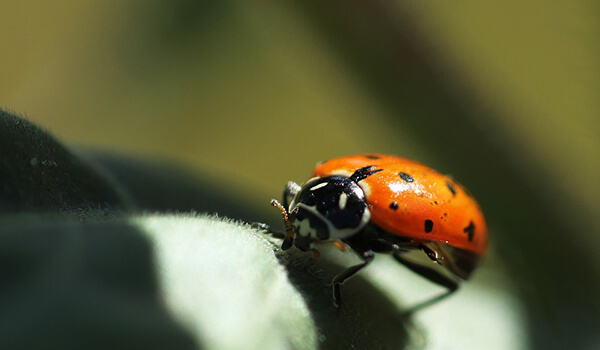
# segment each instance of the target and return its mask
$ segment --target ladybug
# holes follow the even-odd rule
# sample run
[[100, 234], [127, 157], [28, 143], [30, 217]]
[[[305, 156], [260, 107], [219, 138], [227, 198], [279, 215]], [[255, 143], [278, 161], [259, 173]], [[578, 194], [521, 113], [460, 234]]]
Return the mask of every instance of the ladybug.
[[[466, 189], [452, 179], [418, 162], [391, 155], [377, 154], [360, 154], [328, 160], [317, 164], [310, 179], [301, 186], [291, 181], [285, 187], [281, 204], [273, 198], [271, 204], [280, 209], [283, 215], [285, 229], [282, 250], [286, 250], [294, 246], [303, 251], [314, 250], [314, 244], [333, 243], [341, 249], [347, 246], [359, 256], [362, 262], [344, 270], [332, 279], [334, 304], [339, 307], [341, 300], [340, 285], [373, 261], [376, 253], [389, 253], [400, 263], [434, 283], [447, 288], [447, 293], [430, 301], [436, 301], [456, 291], [461, 281], [468, 280], [487, 250], [487, 229], [484, 217], [476, 201]], [[436, 269], [434, 263], [420, 262], [405, 257], [407, 252], [421, 250], [432, 261], [443, 267]]]

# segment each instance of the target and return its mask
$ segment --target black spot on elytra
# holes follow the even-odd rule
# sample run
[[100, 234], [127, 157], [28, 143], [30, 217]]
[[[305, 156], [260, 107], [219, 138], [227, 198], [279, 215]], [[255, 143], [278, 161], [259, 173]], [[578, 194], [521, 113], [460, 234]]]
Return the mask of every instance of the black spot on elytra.
[[380, 159], [380, 157], [376, 155], [368, 154], [363, 156], [366, 158], [376, 160]]
[[394, 201], [390, 203], [389, 208], [393, 210], [397, 210], [398, 208], [398, 203], [395, 201]]
[[398, 175], [405, 181], [410, 183], [414, 182], [414, 178], [410, 175], [406, 173], [402, 172], [398, 173]]
[[463, 232], [467, 234], [468, 234], [468, 240], [471, 241], [473, 239], [475, 231], [475, 226], [473, 222], [471, 220], [469, 224], [469, 225], [463, 229]]
[[433, 222], [433, 221], [428, 219], [426, 220], [425, 221], [425, 232], [428, 233], [432, 232], [434, 223]]
[[456, 190], [454, 186], [451, 182], [447, 181], [446, 182], [447, 187], [454, 197], [456, 194]]

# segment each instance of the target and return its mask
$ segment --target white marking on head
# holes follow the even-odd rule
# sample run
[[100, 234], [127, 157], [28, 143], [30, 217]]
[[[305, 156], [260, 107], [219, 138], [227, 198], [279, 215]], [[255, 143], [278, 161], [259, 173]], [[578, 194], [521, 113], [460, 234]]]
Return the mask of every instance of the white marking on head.
[[[308, 206], [303, 203], [299, 203], [298, 207], [304, 208], [323, 220], [323, 222], [327, 225], [330, 237], [329, 240], [345, 239], [352, 236], [362, 229], [369, 221], [371, 217], [370, 209], [365, 208], [360, 223], [358, 227], [352, 228], [339, 229], [334, 226], [326, 217], [317, 210], [316, 206]], [[297, 220], [300, 224], [305, 232], [309, 232], [312, 238], [317, 239], [316, 232], [308, 223], [309, 222], [308, 218], [301, 221]], [[306, 223], [301, 222], [306, 220]]]
[[310, 188], [310, 191], [315, 191], [315, 190], [319, 189], [328, 185], [328, 182], [324, 182], [319, 184], [318, 184]]
[[338, 205], [341, 210], [345, 209], [347, 202], [348, 196], [347, 194], [342, 192], [339, 198], [339, 200]]
[[371, 193], [371, 189], [369, 184], [367, 182], [363, 181], [359, 181], [358, 184], [364, 193], [364, 195], [367, 199], [369, 197]]
[[308, 218], [306, 218], [302, 220], [295, 220], [298, 224], [297, 230], [298, 234], [304, 237], [308, 236], [312, 238], [317, 238], [317, 234], [316, 230], [312, 227], [310, 226], [310, 222]]

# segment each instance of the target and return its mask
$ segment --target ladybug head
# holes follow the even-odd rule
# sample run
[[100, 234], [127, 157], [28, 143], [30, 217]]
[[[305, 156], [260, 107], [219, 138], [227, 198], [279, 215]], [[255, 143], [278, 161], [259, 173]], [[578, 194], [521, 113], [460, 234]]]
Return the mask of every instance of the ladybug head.
[[289, 218], [294, 228], [296, 234], [295, 245], [302, 250], [308, 250], [312, 241], [323, 241], [345, 239], [361, 231], [369, 221], [371, 214], [367, 206], [364, 192], [353, 175], [352, 177], [332, 176], [310, 179], [303, 185], [294, 197], [288, 208]]

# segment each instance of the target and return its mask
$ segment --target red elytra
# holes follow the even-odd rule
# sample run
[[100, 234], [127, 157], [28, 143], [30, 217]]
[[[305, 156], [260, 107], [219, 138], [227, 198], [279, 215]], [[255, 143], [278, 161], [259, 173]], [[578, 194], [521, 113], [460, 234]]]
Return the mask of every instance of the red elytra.
[[488, 243], [486, 222], [479, 206], [475, 200], [465, 188], [452, 179], [418, 162], [391, 155], [377, 154], [361, 154], [329, 160], [318, 164], [314, 170], [313, 176], [324, 177], [335, 175], [349, 176], [357, 169], [371, 165], [383, 170], [358, 182], [365, 192], [367, 203], [371, 212], [371, 221], [383, 229], [393, 234], [425, 242], [438, 242], [469, 251], [477, 255], [483, 255], [487, 250]]

